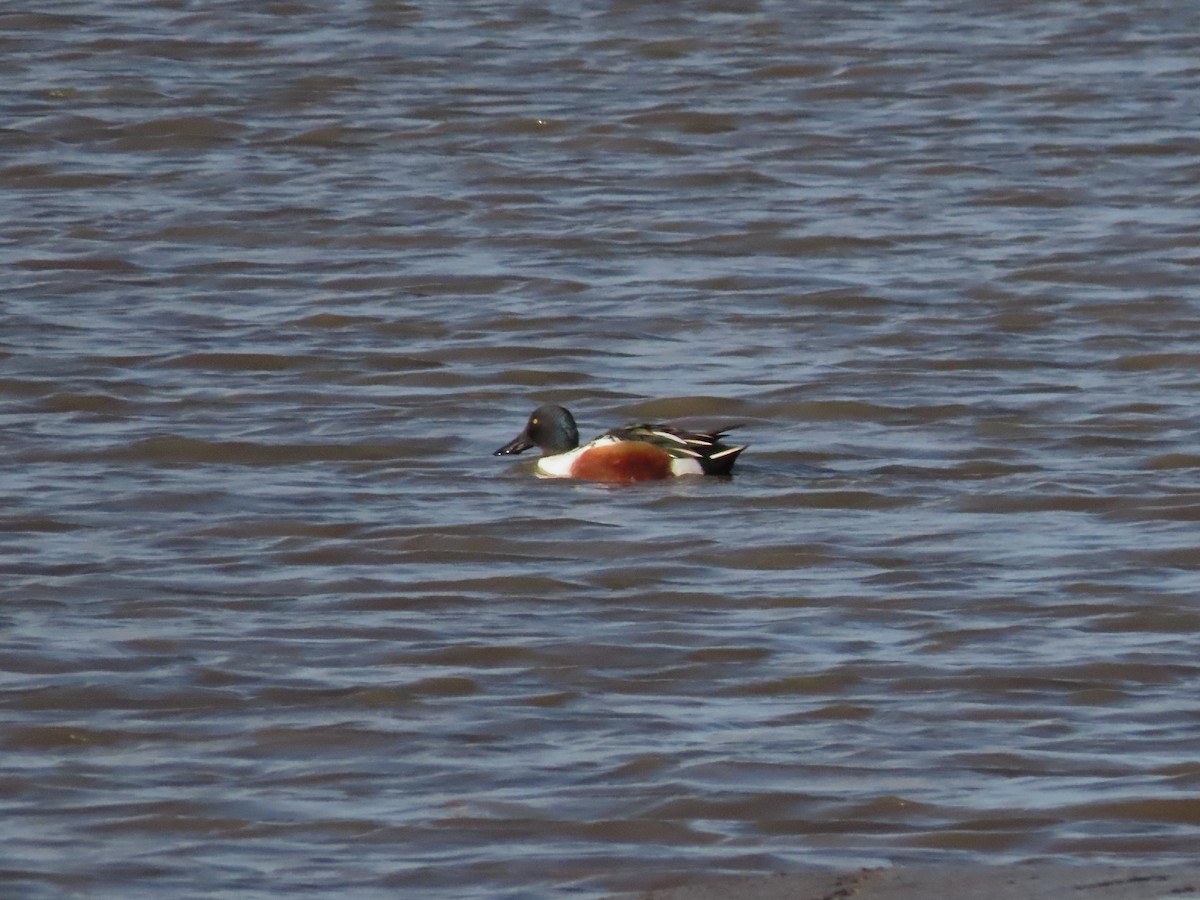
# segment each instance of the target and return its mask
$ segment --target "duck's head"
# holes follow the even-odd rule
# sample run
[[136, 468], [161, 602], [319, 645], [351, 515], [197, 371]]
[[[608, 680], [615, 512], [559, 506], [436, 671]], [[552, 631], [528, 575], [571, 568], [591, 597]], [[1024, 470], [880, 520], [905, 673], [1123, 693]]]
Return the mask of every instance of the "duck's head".
[[576, 448], [579, 442], [577, 426], [571, 413], [564, 407], [552, 404], [545, 404], [537, 408], [531, 415], [523, 431], [512, 441], [494, 452], [495, 456], [518, 454], [535, 446], [540, 448], [545, 456], [568, 452]]

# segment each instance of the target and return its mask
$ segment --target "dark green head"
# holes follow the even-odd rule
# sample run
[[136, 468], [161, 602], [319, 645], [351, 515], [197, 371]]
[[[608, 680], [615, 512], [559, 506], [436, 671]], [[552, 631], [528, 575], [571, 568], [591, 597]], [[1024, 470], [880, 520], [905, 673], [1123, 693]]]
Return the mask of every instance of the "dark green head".
[[497, 450], [493, 455], [507, 455], [518, 454], [535, 446], [540, 448], [545, 456], [567, 452], [574, 449], [579, 445], [578, 430], [572, 415], [566, 408], [552, 404], [545, 404], [537, 408], [531, 415], [523, 431], [514, 440]]

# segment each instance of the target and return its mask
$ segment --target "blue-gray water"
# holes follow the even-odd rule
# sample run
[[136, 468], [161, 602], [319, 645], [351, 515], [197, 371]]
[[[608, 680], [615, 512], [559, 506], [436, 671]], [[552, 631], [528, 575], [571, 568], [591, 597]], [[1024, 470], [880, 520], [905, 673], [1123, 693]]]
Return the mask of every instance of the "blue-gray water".
[[[531, 897], [652, 887], [715, 873], [945, 861], [1191, 862], [1200, 836], [1200, 291], [1199, 8], [1177, 3], [478, 3], [53, 3], [53, 12], [0, 10], [0, 893], [7, 897]], [[629, 420], [694, 418], [745, 423], [737, 477], [611, 488], [533, 478], [530, 461], [491, 458], [543, 400], [571, 406], [587, 436]]]

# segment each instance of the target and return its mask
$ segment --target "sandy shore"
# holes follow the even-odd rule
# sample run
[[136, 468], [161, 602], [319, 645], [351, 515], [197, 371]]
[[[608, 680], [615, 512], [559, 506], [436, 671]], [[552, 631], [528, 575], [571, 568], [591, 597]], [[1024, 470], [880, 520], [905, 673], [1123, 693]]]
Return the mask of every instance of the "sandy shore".
[[1034, 864], [1005, 866], [921, 867], [860, 870], [851, 873], [818, 871], [810, 873], [747, 877], [716, 878], [684, 886], [619, 896], [625, 900], [831, 900], [1065, 900], [1163, 900], [1200, 895], [1200, 865], [1168, 868], [1140, 868]]

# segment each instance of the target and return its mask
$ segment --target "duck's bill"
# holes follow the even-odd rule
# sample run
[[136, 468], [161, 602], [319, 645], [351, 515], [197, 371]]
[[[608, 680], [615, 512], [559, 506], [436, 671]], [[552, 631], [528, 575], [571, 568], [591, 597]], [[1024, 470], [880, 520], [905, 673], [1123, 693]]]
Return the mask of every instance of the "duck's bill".
[[497, 456], [518, 454], [534, 446], [533, 442], [523, 433], [509, 443], [498, 449], [492, 454]]

